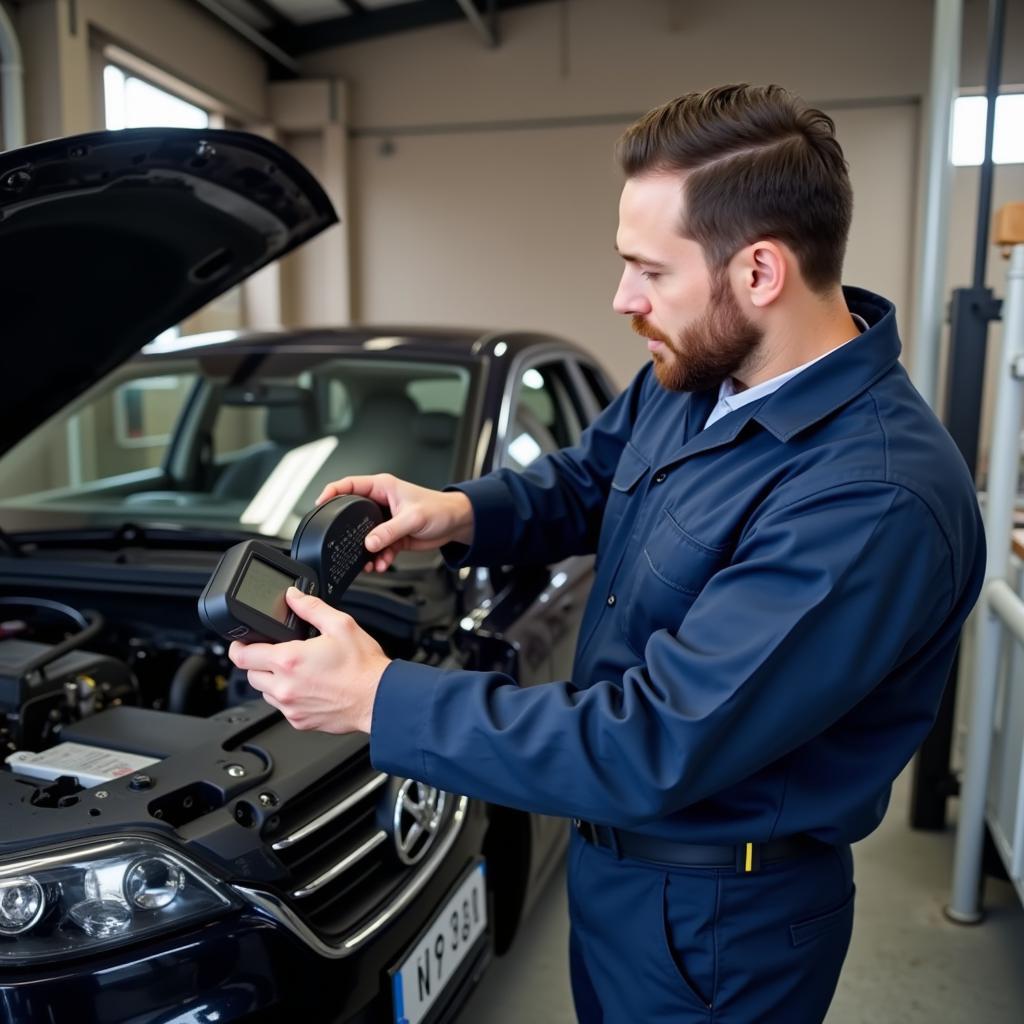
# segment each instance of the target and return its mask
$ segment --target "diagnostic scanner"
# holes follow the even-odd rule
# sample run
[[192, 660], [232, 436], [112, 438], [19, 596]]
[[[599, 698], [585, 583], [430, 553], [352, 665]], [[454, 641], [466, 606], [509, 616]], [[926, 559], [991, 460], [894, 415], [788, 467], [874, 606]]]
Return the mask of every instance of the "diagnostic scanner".
[[291, 611], [284, 597], [288, 586], [295, 586], [304, 593], [315, 594], [318, 590], [317, 578], [310, 568], [285, 555], [268, 543], [252, 540], [235, 545], [226, 551], [199, 598], [198, 609], [203, 623], [226, 640], [240, 640], [246, 642], [278, 642], [309, 638], [311, 627]]
[[294, 535], [290, 558], [266, 542], [251, 540], [235, 545], [226, 551], [199, 598], [198, 608], [201, 621], [224, 639], [248, 642], [278, 642], [308, 638], [314, 630], [291, 611], [284, 597], [288, 586], [296, 586], [302, 593], [315, 594], [337, 609], [344, 593], [371, 556], [364, 547], [365, 536], [386, 517], [383, 508], [367, 498], [350, 495], [333, 498], [309, 512], [300, 522]]

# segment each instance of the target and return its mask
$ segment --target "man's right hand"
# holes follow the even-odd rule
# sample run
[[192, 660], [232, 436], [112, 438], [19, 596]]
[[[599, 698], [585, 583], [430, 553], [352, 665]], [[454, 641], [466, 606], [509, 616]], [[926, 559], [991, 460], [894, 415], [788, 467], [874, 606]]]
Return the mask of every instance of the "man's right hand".
[[327, 485], [316, 500], [317, 506], [336, 496], [351, 494], [367, 497], [390, 510], [391, 517], [368, 533], [364, 542], [368, 551], [376, 556], [364, 566], [365, 571], [384, 572], [392, 564], [397, 553], [404, 550], [433, 550], [451, 542], [470, 543], [473, 535], [473, 509], [469, 500], [461, 491], [441, 492], [422, 487], [399, 479], [390, 474], [346, 477]]

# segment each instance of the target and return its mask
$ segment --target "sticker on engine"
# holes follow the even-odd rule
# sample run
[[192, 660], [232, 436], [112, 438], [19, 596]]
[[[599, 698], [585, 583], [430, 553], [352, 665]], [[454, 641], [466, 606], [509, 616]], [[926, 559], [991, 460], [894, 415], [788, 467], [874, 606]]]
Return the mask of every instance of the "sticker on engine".
[[81, 786], [88, 788], [134, 773], [159, 762], [157, 759], [71, 742], [64, 742], [38, 754], [21, 750], [6, 757], [5, 761], [15, 773], [50, 781], [62, 776], [76, 776]]

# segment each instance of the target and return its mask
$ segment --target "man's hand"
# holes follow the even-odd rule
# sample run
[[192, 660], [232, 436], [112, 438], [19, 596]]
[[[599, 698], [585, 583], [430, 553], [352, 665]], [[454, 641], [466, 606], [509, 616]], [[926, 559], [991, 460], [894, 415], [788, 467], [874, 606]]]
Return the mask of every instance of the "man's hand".
[[290, 587], [286, 594], [287, 604], [298, 616], [315, 627], [321, 635], [310, 639], [276, 644], [257, 643], [246, 645], [236, 641], [229, 647], [228, 656], [237, 667], [247, 670], [250, 684], [262, 693], [267, 703], [281, 711], [295, 729], [334, 733], [369, 732], [376, 693], [381, 678], [390, 661], [375, 640], [363, 631], [351, 616], [332, 608], [321, 600]]
[[433, 550], [453, 541], [470, 544], [473, 533], [473, 510], [469, 499], [460, 492], [440, 492], [409, 483], [387, 473], [370, 476], [347, 477], [327, 485], [317, 499], [317, 505], [338, 495], [354, 494], [366, 497], [389, 508], [392, 517], [368, 533], [364, 543], [368, 551], [376, 554], [374, 560], [365, 565], [365, 571], [383, 572], [392, 564], [397, 553], [404, 550]]

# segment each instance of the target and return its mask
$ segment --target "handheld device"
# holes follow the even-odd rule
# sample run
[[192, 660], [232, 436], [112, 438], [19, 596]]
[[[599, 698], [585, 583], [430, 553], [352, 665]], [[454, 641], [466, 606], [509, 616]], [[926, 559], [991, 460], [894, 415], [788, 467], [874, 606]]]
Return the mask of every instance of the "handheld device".
[[333, 498], [307, 513], [296, 528], [291, 549], [292, 558], [310, 568], [319, 584], [319, 597], [334, 607], [338, 607], [342, 596], [367, 561], [373, 557], [363, 545], [367, 534], [385, 518], [384, 510], [375, 502], [362, 496], [345, 495]]
[[288, 586], [295, 586], [304, 593], [316, 594], [336, 609], [348, 587], [371, 556], [364, 547], [365, 536], [384, 519], [384, 510], [374, 502], [361, 496], [347, 495], [334, 498], [309, 512], [300, 522], [294, 534], [290, 558], [268, 543], [252, 539], [233, 546], [225, 553], [200, 596], [198, 608], [203, 623], [226, 640], [250, 642], [279, 642], [310, 637], [313, 628], [293, 613], [284, 598]]
[[290, 585], [305, 593], [316, 593], [319, 585], [311, 568], [285, 555], [268, 543], [252, 540], [235, 545], [226, 551], [199, 598], [198, 607], [200, 617], [204, 624], [225, 639], [249, 642], [279, 642], [308, 638], [312, 628], [290, 610], [285, 599], [285, 592]]

